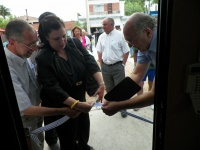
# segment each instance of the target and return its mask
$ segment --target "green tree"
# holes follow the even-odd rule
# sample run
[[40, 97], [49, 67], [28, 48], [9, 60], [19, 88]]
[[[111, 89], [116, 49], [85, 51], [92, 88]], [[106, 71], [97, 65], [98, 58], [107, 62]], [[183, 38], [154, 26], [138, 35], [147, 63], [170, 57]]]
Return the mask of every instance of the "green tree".
[[153, 4], [158, 4], [158, 0], [125, 0], [125, 15], [129, 16], [130, 15], [135, 12], [146, 12], [144, 11], [148, 12], [149, 11], [147, 7], [146, 5], [145, 7], [145, 2], [150, 2], [150, 5], [148, 5], [149, 9], [151, 4], [152, 5]]
[[14, 16], [11, 15], [9, 16], [8, 17], [4, 19], [3, 17], [1, 18], [0, 19], [0, 28], [5, 28], [8, 22], [18, 17]]
[[0, 16], [1, 16], [5, 19], [6, 16], [10, 16], [11, 15], [10, 10], [10, 9], [5, 7], [2, 5], [0, 5]]
[[75, 26], [81, 27], [82, 29], [82, 25], [78, 20], [75, 24]]
[[87, 21], [83, 22], [82, 27], [86, 32], [87, 30], [87, 22], [85, 22]]
[[125, 4], [127, 2], [135, 3], [138, 3], [139, 5], [144, 6], [145, 5], [145, 1], [148, 1], [146, 0], [125, 0]]
[[152, 0], [152, 4], [158, 4], [158, 0]]
[[87, 22], [85, 21], [82, 23], [81, 24], [78, 20], [75, 25], [78, 26], [87, 31]]
[[129, 16], [130, 15], [135, 12], [144, 12], [145, 10], [144, 3], [141, 2], [142, 0], [139, 2], [139, 0], [135, 0], [133, 3], [133, 0], [128, 0], [130, 1], [125, 2], [125, 15]]

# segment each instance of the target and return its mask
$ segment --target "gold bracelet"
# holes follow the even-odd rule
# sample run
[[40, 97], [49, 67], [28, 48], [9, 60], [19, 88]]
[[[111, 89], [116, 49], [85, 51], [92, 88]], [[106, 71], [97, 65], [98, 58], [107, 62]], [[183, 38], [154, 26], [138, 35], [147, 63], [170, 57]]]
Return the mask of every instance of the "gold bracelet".
[[79, 101], [80, 100], [76, 100], [71, 106], [71, 110], [72, 109], [76, 106]]

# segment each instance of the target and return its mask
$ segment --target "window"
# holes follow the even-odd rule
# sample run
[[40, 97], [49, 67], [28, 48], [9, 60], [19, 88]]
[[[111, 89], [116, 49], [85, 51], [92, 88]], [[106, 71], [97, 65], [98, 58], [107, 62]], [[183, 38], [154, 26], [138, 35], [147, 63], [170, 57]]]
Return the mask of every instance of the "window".
[[104, 12], [104, 5], [102, 4], [98, 5], [94, 5], [94, 12]]
[[109, 3], [107, 4], [108, 14], [112, 14], [112, 3]]

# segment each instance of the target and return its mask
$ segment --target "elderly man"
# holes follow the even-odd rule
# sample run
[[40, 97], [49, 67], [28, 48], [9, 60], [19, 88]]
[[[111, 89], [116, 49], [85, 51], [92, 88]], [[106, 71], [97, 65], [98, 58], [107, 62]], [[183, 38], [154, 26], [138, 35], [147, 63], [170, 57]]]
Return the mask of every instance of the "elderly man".
[[[123, 34], [119, 31], [115, 29], [114, 24], [115, 24], [113, 19], [111, 18], [105, 18], [103, 21], [103, 25], [104, 33], [99, 36], [98, 41], [96, 48], [98, 53], [98, 59], [101, 66], [103, 78], [105, 83], [106, 89], [107, 93], [108, 92], [115, 86], [125, 78], [125, 65], [128, 58], [129, 52], [130, 50], [124, 38]], [[120, 113], [123, 118], [127, 116], [125, 113]]]
[[[155, 67], [156, 65], [156, 51], [157, 31], [155, 19], [148, 15], [143, 13], [135, 13], [130, 16], [130, 17], [125, 24], [123, 32], [126, 40], [129, 45], [134, 47], [140, 51], [138, 51], [137, 62], [136, 67], [130, 77], [136, 82], [139, 84], [142, 80], [146, 73], [149, 67], [150, 63], [152, 63]], [[115, 114], [116, 113], [120, 110], [124, 109], [139, 108], [148, 106], [152, 104], [153, 104], [154, 96], [155, 85], [155, 81], [154, 80], [153, 85], [151, 90], [147, 92], [129, 99], [129, 100], [117, 102], [109, 102], [107, 101], [103, 104], [102, 109], [104, 113], [110, 116]]]

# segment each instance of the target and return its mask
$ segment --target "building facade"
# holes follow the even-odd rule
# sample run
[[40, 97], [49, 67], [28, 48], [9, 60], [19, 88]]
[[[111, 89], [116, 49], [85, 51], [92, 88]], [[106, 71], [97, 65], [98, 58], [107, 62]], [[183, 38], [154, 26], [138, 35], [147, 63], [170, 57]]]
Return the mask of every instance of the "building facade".
[[128, 16], [124, 16], [124, 5], [125, 1], [113, 0], [88, 0], [88, 12], [89, 10], [88, 16], [79, 16], [78, 21], [82, 23], [87, 21], [88, 19], [88, 22], [87, 22], [90, 29], [91, 30], [87, 32], [93, 34], [94, 34], [97, 28], [100, 31], [98, 32], [103, 32], [102, 29], [102, 20], [107, 17], [112, 17], [115, 21], [115, 28], [123, 30], [123, 27], [125, 22], [128, 18]]

